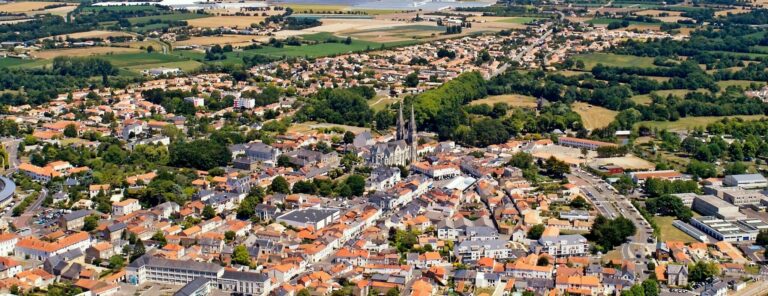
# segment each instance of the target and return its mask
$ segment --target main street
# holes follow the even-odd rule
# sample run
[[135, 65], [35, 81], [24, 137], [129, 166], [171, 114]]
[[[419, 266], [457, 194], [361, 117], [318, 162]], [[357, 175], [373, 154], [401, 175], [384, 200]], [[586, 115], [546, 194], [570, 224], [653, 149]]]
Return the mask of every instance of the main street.
[[624, 243], [620, 247], [621, 254], [623, 259], [634, 261], [639, 263], [638, 268], [644, 268], [647, 262], [645, 256], [652, 244], [649, 245], [649, 238], [652, 238], [652, 229], [650, 225], [633, 205], [628, 198], [615, 192], [613, 188], [601, 179], [586, 172], [581, 170], [574, 170], [567, 176], [570, 181], [578, 186], [596, 208], [600, 214], [608, 218], [614, 219], [620, 216], [624, 217], [632, 221], [637, 229], [635, 235], [629, 238], [629, 242]]

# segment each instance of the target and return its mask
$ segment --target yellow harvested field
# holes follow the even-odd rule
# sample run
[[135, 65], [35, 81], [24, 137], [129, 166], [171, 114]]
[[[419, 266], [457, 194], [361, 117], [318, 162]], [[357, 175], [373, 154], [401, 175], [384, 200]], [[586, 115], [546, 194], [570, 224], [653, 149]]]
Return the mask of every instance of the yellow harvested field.
[[214, 16], [212, 17], [200, 18], [187, 20], [187, 23], [191, 26], [195, 27], [212, 28], [216, 28], [224, 26], [229, 27], [243, 28], [250, 27], [251, 24], [256, 23], [263, 21], [266, 17], [258, 16]]
[[579, 114], [586, 129], [591, 130], [598, 128], [603, 128], [609, 125], [614, 119], [619, 112], [582, 102], [575, 102], [572, 106], [573, 111]]
[[534, 108], [537, 106], [535, 98], [530, 96], [513, 94], [509, 95], [503, 95], [491, 96], [478, 100], [472, 101], [469, 105], [477, 105], [482, 104], [493, 105], [497, 103], [505, 103], [512, 107]]
[[655, 168], [655, 164], [646, 160], [630, 154], [626, 156], [621, 157], [601, 158], [595, 158], [590, 165], [598, 166], [609, 165], [617, 165], [622, 167], [628, 170], [651, 170]]
[[303, 4], [297, 3], [295, 4], [285, 4], [285, 6], [289, 7], [294, 10], [294, 13], [315, 13], [331, 11], [347, 11], [351, 9], [351, 6], [345, 5], [334, 5], [312, 4]]
[[715, 12], [715, 16], [724, 16], [730, 14], [740, 14], [749, 12], [750, 10], [735, 8], [734, 9], [730, 9], [717, 11]]
[[413, 23], [373, 19], [324, 19], [321, 26], [306, 29], [301, 32], [309, 32], [313, 33], [322, 32], [336, 33], [345, 32], [350, 32], [370, 30], [388, 28], [392, 28], [402, 26], [412, 25]]
[[103, 38], [105, 39], [109, 37], [132, 36], [132, 34], [124, 32], [114, 31], [96, 30], [92, 30], [94, 31], [81, 32], [69, 34], [55, 36], [55, 38], [64, 38], [68, 37], [77, 39], [80, 38]]
[[268, 37], [266, 36], [233, 35], [223, 35], [221, 36], [213, 36], [193, 37], [189, 39], [181, 41], [175, 42], [174, 45], [201, 45], [199, 46], [219, 44], [222, 45], [229, 44], [235, 46], [242, 46], [252, 44], [252, 40], [261, 41], [266, 41]]
[[86, 47], [82, 48], [78, 48], [60, 49], [40, 51], [32, 54], [35, 58], [51, 59], [60, 56], [74, 56], [78, 57], [82, 56], [101, 55], [112, 53], [114, 54], [121, 53], [130, 53], [141, 52], [141, 50], [133, 48], [111, 47]]
[[39, 13], [49, 13], [53, 15], [58, 15], [64, 17], [70, 12], [76, 9], [78, 5], [67, 5], [69, 6], [65, 6], [48, 9], [40, 11]]
[[0, 12], [19, 13], [32, 12], [30, 11], [41, 10], [47, 6], [56, 4], [60, 4], [62, 2], [41, 2], [25, 1], [20, 2], [14, 2], [0, 5]]

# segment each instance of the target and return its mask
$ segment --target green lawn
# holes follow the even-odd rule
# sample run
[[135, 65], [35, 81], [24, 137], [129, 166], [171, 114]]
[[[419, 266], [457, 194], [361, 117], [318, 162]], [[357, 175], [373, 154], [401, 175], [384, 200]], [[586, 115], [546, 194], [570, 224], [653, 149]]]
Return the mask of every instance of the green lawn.
[[660, 239], [663, 241], [681, 241], [685, 243], [692, 243], [699, 241], [688, 235], [677, 228], [671, 223], [677, 218], [669, 216], [656, 216], [652, 218], [658, 226], [660, 230]]
[[512, 18], [507, 18], [499, 20], [497, 21], [500, 22], [510, 23], [521, 24], [526, 24], [540, 19], [542, 18], [532, 17], [510, 17]]
[[629, 55], [621, 55], [605, 53], [589, 53], [574, 56], [574, 60], [579, 60], [583, 61], [587, 70], [591, 70], [596, 65], [600, 63], [606, 66], [627, 67], [657, 67], [653, 64], [654, 58], [633, 56]]
[[730, 118], [740, 118], [744, 120], [758, 120], [767, 117], [764, 115], [738, 115], [736, 116], [712, 116], [690, 117], [685, 117], [675, 121], [644, 121], [636, 123], [635, 127], [642, 125], [652, 128], [675, 130], [690, 130], [696, 127], [703, 127], [709, 124], [720, 120], [727, 117]]

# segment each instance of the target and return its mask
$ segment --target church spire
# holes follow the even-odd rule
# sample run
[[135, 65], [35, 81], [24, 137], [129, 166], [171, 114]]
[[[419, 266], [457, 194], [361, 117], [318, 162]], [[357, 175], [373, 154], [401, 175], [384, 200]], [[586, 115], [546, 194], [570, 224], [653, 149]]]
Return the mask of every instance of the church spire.
[[404, 140], [406, 137], [405, 124], [403, 114], [403, 104], [401, 101], [399, 108], [399, 112], [397, 122], [396, 140]]
[[411, 152], [410, 158], [413, 163], [417, 160], [417, 141], [418, 143], [416, 132], [416, 123], [414, 109], [413, 104], [411, 107], [411, 114], [409, 122], [408, 141], [410, 145], [410, 154]]

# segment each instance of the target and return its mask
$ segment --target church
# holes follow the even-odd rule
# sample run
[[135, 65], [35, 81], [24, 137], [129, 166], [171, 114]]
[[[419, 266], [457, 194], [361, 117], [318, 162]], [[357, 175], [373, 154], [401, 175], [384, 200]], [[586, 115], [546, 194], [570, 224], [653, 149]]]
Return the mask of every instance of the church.
[[417, 159], [417, 145], [416, 124], [413, 106], [411, 108], [411, 114], [407, 131], [403, 114], [402, 105], [401, 103], [399, 110], [397, 124], [396, 136], [394, 140], [384, 143], [378, 143], [373, 145], [370, 152], [369, 163], [375, 166], [394, 166], [405, 165]]

